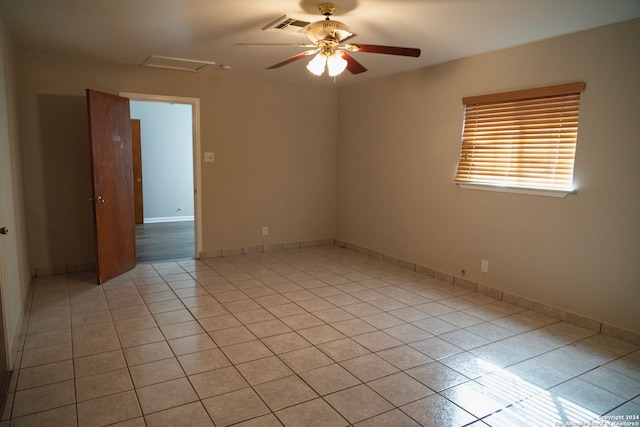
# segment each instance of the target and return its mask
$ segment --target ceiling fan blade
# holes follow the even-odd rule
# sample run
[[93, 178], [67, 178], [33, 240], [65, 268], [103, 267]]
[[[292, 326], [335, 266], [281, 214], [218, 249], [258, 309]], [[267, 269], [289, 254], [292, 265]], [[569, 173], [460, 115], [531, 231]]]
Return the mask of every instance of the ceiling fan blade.
[[302, 43], [238, 43], [235, 45], [242, 46], [284, 46], [307, 47], [315, 47], [315, 45], [314, 44]]
[[387, 46], [364, 44], [349, 44], [345, 46], [348, 51], [355, 52], [364, 52], [386, 54], [415, 57], [419, 57], [421, 53], [421, 49], [403, 47]]
[[347, 62], [347, 70], [348, 70], [353, 74], [357, 74], [368, 71], [367, 70], [367, 69], [350, 55], [346, 52], [344, 51], [342, 52], [342, 56]]
[[266, 68], [269, 69], [273, 69], [281, 67], [295, 61], [303, 58], [307, 56], [312, 55], [318, 52], [320, 50], [316, 49], [314, 50], [310, 50], [303, 52], [300, 53], [285, 60], [281, 62], [268, 67]]

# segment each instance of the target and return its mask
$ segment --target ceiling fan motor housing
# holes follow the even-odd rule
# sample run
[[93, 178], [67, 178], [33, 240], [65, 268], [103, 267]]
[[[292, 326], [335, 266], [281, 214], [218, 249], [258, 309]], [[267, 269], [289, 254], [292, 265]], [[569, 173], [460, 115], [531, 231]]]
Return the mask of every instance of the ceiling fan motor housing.
[[330, 16], [334, 14], [336, 10], [336, 5], [333, 3], [323, 3], [319, 4], [318, 9], [322, 15], [326, 16]]

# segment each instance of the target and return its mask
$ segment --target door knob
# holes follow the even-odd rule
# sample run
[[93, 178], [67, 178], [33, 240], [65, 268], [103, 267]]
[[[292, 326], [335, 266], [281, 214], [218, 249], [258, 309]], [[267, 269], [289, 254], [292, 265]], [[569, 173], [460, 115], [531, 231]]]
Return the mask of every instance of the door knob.
[[101, 196], [97, 196], [97, 202], [100, 203], [104, 203], [107, 201]]
[[4, 235], [8, 234], [9, 231], [7, 227], [1, 227], [0, 230], [0, 234]]

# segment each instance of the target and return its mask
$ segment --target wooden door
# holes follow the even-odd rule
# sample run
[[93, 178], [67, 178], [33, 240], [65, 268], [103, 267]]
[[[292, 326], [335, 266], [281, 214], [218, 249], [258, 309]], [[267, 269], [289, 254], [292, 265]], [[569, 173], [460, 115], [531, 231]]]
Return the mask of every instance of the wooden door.
[[[21, 245], [20, 233], [16, 233], [18, 221], [16, 215], [22, 210], [17, 207], [15, 192], [18, 187], [14, 184], [18, 177], [14, 166], [12, 152], [12, 137], [10, 126], [13, 122], [8, 117], [6, 107], [7, 94], [4, 87], [0, 85], [0, 97], [2, 105], [2, 113], [0, 113], [0, 402], [5, 402], [6, 394], [10, 377], [9, 371], [13, 362], [8, 351], [12, 350], [13, 346], [10, 340], [14, 336], [16, 325], [7, 324], [9, 334], [5, 335], [5, 323], [3, 295], [9, 295], [7, 299], [7, 311], [12, 312], [11, 304], [20, 304], [23, 300], [18, 297], [21, 285], [20, 274], [21, 267], [19, 249]], [[18, 308], [14, 307], [12, 311], [17, 312]], [[20, 148], [18, 142], [14, 148]], [[10, 346], [6, 346], [8, 340]]]
[[134, 200], [135, 224], [143, 224], [144, 220], [143, 197], [142, 165], [141, 134], [141, 124], [139, 119], [131, 119], [132, 143], [132, 151], [134, 186]]
[[135, 228], [131, 134], [129, 99], [117, 96], [87, 89], [87, 103], [89, 122], [93, 206], [95, 227], [95, 236], [97, 256], [97, 280], [100, 284], [136, 266]]

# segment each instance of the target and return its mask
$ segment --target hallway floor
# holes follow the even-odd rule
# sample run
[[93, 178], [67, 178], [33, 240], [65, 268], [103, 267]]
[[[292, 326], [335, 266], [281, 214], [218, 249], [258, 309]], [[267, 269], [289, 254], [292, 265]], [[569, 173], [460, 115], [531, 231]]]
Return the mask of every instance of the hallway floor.
[[138, 263], [194, 258], [195, 253], [194, 230], [195, 227], [193, 219], [189, 221], [163, 222], [155, 223], [136, 224], [136, 257]]
[[625, 415], [610, 425], [640, 425], [640, 355], [639, 347], [446, 283], [332, 245], [202, 260], [172, 261], [143, 264], [100, 287], [90, 273], [37, 277], [29, 302], [30, 311], [21, 340], [20, 368], [13, 372], [8, 398], [0, 421], [0, 426], [281, 426], [546, 426], [602, 420], [601, 416]]

